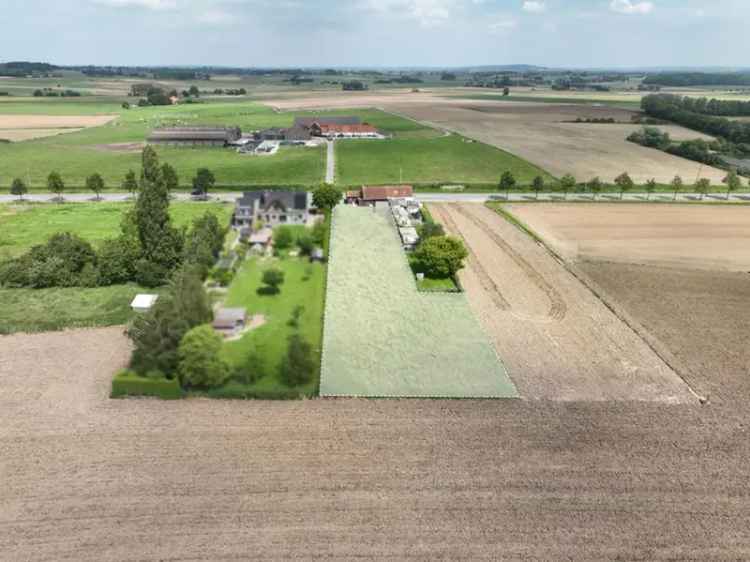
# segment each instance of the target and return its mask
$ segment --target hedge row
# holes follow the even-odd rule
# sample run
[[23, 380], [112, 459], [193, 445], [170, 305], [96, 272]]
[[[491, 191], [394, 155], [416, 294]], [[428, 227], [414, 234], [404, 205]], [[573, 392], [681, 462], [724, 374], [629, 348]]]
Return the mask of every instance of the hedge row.
[[143, 377], [131, 371], [125, 370], [114, 377], [112, 384], [111, 398], [118, 398], [132, 396], [147, 396], [156, 397], [167, 400], [179, 399], [183, 397], [183, 392], [177, 379], [155, 378], [149, 378]]
[[209, 390], [204, 393], [199, 393], [199, 395], [204, 395], [212, 398], [225, 399], [246, 399], [269, 400], [298, 400], [307, 397], [307, 394], [297, 389], [261, 389], [249, 388], [241, 384], [231, 380], [230, 382], [221, 387]]

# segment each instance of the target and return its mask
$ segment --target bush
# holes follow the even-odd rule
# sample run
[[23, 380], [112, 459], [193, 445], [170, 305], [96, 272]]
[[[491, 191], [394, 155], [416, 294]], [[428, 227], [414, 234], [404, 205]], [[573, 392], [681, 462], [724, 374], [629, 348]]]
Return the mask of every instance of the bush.
[[297, 242], [301, 255], [306, 256], [310, 256], [315, 246], [315, 242], [312, 235], [306, 231], [298, 237]]
[[315, 367], [312, 355], [312, 346], [299, 335], [295, 333], [290, 336], [288, 340], [288, 345], [287, 354], [283, 359], [280, 368], [280, 378], [287, 386], [292, 387], [307, 383], [312, 379], [314, 373]]
[[104, 285], [123, 284], [136, 279], [136, 267], [141, 255], [140, 245], [135, 237], [122, 236], [118, 238], [106, 240], [100, 248], [98, 255], [98, 261], [100, 277], [100, 283]]
[[233, 280], [235, 275], [234, 271], [225, 269], [221, 269], [216, 271], [213, 275], [213, 279], [222, 287], [227, 287], [231, 284]]
[[166, 282], [168, 274], [168, 270], [158, 264], [145, 259], [139, 259], [135, 265], [135, 279], [138, 284], [144, 287], [151, 288], [157, 287], [162, 285]]
[[274, 245], [277, 250], [282, 250], [289, 249], [294, 243], [294, 234], [291, 228], [287, 226], [279, 226], [274, 231], [273, 237]]
[[232, 379], [237, 382], [246, 385], [251, 385], [267, 375], [267, 369], [262, 357], [256, 352], [252, 350], [248, 355], [243, 363], [235, 369]]
[[426, 275], [433, 278], [444, 278], [453, 277], [463, 266], [463, 261], [469, 254], [460, 239], [449, 236], [436, 236], [422, 242], [414, 253], [414, 258]]
[[177, 380], [176, 379], [170, 380], [163, 377], [148, 378], [140, 376], [136, 373], [128, 369], [117, 374], [112, 382], [111, 398], [118, 398], [132, 396], [145, 396], [156, 397], [167, 400], [179, 399], [183, 397], [183, 392]]
[[277, 268], [271, 268], [263, 271], [262, 280], [263, 284], [267, 286], [266, 291], [270, 293], [279, 293], [279, 286], [283, 284], [285, 275], [283, 271]]
[[221, 387], [208, 390], [205, 394], [212, 398], [223, 399], [245, 399], [268, 400], [298, 400], [303, 398], [308, 395], [296, 389], [268, 388], [253, 388], [236, 381], [231, 381]]
[[180, 343], [178, 351], [179, 361], [179, 375], [183, 386], [187, 387], [210, 388], [221, 386], [229, 378], [230, 372], [228, 364], [220, 355], [223, 343], [223, 339], [210, 325], [206, 324], [193, 328], [185, 334]]

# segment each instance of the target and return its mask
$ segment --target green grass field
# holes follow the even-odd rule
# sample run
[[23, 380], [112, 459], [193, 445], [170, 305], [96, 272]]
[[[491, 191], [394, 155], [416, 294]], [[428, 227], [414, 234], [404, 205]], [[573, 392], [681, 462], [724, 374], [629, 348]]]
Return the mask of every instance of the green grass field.
[[324, 396], [405, 397], [515, 397], [517, 393], [494, 349], [471, 310], [464, 294], [432, 294], [418, 291], [396, 232], [386, 211], [375, 213], [368, 209], [340, 205], [334, 212], [325, 317], [325, 330], [320, 393]]
[[51, 331], [79, 327], [96, 327], [126, 324], [132, 316], [130, 305], [135, 295], [144, 291], [154, 293], [153, 289], [145, 290], [135, 285], [117, 285], [108, 287], [92, 288], [8, 289], [0, 289], [0, 334], [7, 334], [19, 332], [36, 332]]
[[[237, 397], [244, 392], [256, 395], [282, 393], [290, 390], [278, 379], [278, 368], [287, 351], [287, 338], [296, 329], [288, 323], [296, 306], [303, 306], [304, 310], [299, 323], [299, 333], [312, 345], [316, 369], [312, 381], [296, 390], [302, 395], [313, 396], [317, 394], [318, 388], [322, 332], [322, 321], [325, 292], [325, 266], [319, 263], [312, 264], [305, 258], [251, 258], [244, 263], [230, 287], [225, 306], [231, 307], [236, 306], [246, 307], [249, 315], [262, 314], [266, 317], [266, 324], [259, 328], [246, 334], [238, 341], [225, 343], [225, 356], [232, 366], [241, 364], [252, 350], [256, 351], [263, 361], [268, 374], [254, 384], [245, 386], [235, 382], [229, 383], [233, 394]], [[276, 266], [285, 272], [285, 280], [279, 293], [275, 295], [262, 295], [257, 292], [262, 285], [261, 280], [263, 270]]]
[[[34, 245], [43, 243], [52, 235], [59, 232], [72, 232], [95, 244], [107, 238], [117, 237], [123, 215], [132, 205], [128, 203], [100, 203], [43, 204], [10, 204], [0, 205], [0, 260], [20, 255]], [[234, 208], [230, 204], [212, 203], [175, 202], [169, 206], [175, 225], [188, 226], [194, 219], [208, 211], [216, 214], [222, 224], [228, 225]]]
[[514, 173], [518, 181], [528, 184], [537, 175], [552, 179], [546, 172], [521, 159], [501, 150], [479, 142], [469, 142], [458, 134], [431, 139], [355, 140], [340, 141], [336, 144], [337, 158], [337, 182], [343, 185], [382, 184], [407, 182], [412, 183], [497, 183], [502, 173], [509, 170]]

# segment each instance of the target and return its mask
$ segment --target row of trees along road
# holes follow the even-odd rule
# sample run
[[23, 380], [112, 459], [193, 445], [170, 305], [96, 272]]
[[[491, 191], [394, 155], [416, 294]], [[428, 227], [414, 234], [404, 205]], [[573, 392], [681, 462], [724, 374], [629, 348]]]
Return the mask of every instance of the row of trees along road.
[[[214, 174], [208, 168], [199, 168], [192, 180], [193, 193], [200, 195], [205, 195], [215, 186], [216, 180]], [[164, 163], [160, 169], [161, 177], [168, 194], [179, 189], [179, 177], [175, 169], [169, 163]], [[101, 200], [101, 195], [106, 189], [105, 181], [99, 173], [94, 173], [85, 179], [85, 189], [94, 193], [97, 201]], [[66, 189], [66, 185], [60, 173], [54, 170], [47, 177], [47, 190], [61, 199]], [[121, 183], [121, 188], [126, 192], [134, 196], [138, 193], [141, 185], [135, 172], [130, 169]], [[14, 178], [10, 186], [10, 193], [22, 200], [29, 192], [29, 188], [26, 182], [20, 178]], [[154, 151], [148, 147], [152, 153]]]
[[[599, 177], [595, 177], [581, 184], [572, 174], [566, 174], [549, 187], [541, 176], [534, 177], [531, 186], [538, 200], [539, 193], [547, 187], [563, 193], [565, 198], [578, 187], [590, 191], [595, 199], [605, 189], [606, 185]], [[742, 178], [732, 169], [722, 181], [726, 188], [728, 200], [732, 192], [737, 191], [743, 187]], [[626, 171], [615, 178], [614, 183], [619, 189], [620, 199], [624, 199], [624, 194], [634, 189], [637, 186]], [[510, 190], [518, 186], [517, 181], [511, 172], [505, 171], [498, 184], [498, 188], [506, 193], [506, 199], [509, 199]], [[692, 186], [693, 192], [699, 194], [702, 200], [710, 191], [712, 186], [710, 179], [700, 178]], [[673, 194], [673, 200], [677, 200], [677, 195], [685, 190], [685, 184], [682, 178], [677, 174], [670, 183]], [[658, 189], [659, 185], [653, 177], [642, 186], [647, 194], [647, 200]]]

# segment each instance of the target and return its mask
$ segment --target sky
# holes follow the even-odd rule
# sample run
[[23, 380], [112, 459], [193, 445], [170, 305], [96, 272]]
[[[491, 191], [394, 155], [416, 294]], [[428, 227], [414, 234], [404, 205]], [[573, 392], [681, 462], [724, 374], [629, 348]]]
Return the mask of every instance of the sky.
[[66, 64], [132, 65], [213, 65], [251, 67], [296, 66], [340, 67], [461, 66], [528, 64], [552, 67], [608, 67], [705, 66], [750, 67], [750, 32], [750, 0], [0, 0], [0, 60], [30, 60]]

